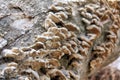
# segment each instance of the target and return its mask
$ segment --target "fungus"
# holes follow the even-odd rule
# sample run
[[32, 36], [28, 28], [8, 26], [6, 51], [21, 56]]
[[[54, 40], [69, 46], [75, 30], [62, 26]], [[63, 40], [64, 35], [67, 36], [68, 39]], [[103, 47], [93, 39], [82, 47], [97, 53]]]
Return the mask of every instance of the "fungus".
[[59, 6], [51, 5], [49, 9], [50, 10], [57, 12], [58, 11], [64, 11], [65, 9], [63, 7]]
[[63, 20], [68, 19], [68, 17], [66, 13], [61, 11], [61, 12], [56, 13], [57, 16]]
[[56, 59], [61, 59], [61, 58], [64, 54], [62, 51], [58, 50], [51, 50], [50, 55], [52, 57]]
[[87, 12], [81, 12], [81, 15], [86, 18], [88, 19], [92, 19], [92, 14]]
[[40, 76], [40, 80], [51, 80], [49, 76], [43, 75], [44, 76]]
[[112, 30], [117, 36], [117, 31], [119, 28], [117, 25], [113, 24], [112, 25], [110, 28], [111, 32]]
[[65, 46], [62, 46], [62, 50], [61, 51], [65, 54], [71, 55], [71, 53], [69, 49]]
[[62, 21], [57, 15], [52, 13], [51, 11], [48, 16], [49, 20], [50, 19], [55, 23], [61, 23]]
[[36, 50], [43, 48], [45, 48], [45, 47], [44, 43], [40, 42], [37, 42], [33, 45], [29, 47], [32, 48]]
[[116, 42], [117, 38], [116, 34], [112, 31], [107, 31], [108, 35], [107, 34], [107, 39], [108, 39], [114, 43]]
[[54, 36], [56, 35], [52, 32], [45, 32], [41, 35], [44, 36], [49, 37]]
[[18, 53], [11, 51], [13, 50], [6, 49], [2, 51], [2, 56], [4, 57], [8, 57], [13, 58], [17, 60], [21, 60], [25, 58], [26, 54], [25, 54], [21, 52], [16, 52]]
[[86, 9], [84, 8], [78, 8], [78, 10], [81, 14], [81, 12], [86, 12]]
[[51, 41], [55, 42], [60, 41], [60, 37], [58, 36], [52, 36]]
[[34, 75], [34, 77], [38, 80], [40, 80], [39, 74], [35, 71], [31, 69], [26, 69], [28, 70], [23, 70], [23, 72], [32, 73], [30, 74]]
[[95, 12], [94, 8], [89, 5], [85, 5], [86, 11], [93, 13]]
[[13, 62], [9, 63], [6, 65], [9, 67], [13, 66], [16, 67], [19, 65], [17, 63]]
[[96, 58], [96, 59], [91, 61], [90, 66], [91, 66], [91, 70], [98, 68], [101, 66], [103, 60], [101, 59], [103, 58]]
[[57, 26], [51, 19], [47, 18], [45, 21], [45, 27], [44, 25], [45, 29], [47, 29], [51, 27], [57, 27]]
[[16, 77], [17, 73], [16, 71], [16, 67], [12, 66], [8, 67], [5, 67], [0, 74], [6, 77], [13, 78], [11, 77]]
[[47, 32], [51, 32], [55, 34], [60, 32], [59, 28], [55, 27], [51, 27], [53, 28], [49, 28]]
[[96, 36], [99, 36], [101, 33], [101, 28], [95, 25], [91, 25], [87, 27], [87, 30], [91, 33], [96, 34]]
[[68, 80], [64, 74], [63, 75], [62, 71], [55, 69], [50, 70], [47, 74], [51, 77], [51, 80]]
[[78, 54], [71, 54], [69, 59], [72, 60], [70, 59], [82, 60], [83, 60], [83, 56], [82, 56]]
[[70, 43], [72, 48], [73, 48], [76, 53], [78, 52], [77, 43], [76, 42], [71, 40], [71, 41], [68, 42]]
[[81, 67], [81, 64], [77, 61], [72, 61], [70, 65], [71, 66], [75, 68], [77, 68]]
[[60, 44], [62, 43], [58, 42], [46, 41], [46, 46], [47, 48], [56, 49], [60, 47], [62, 45]]
[[70, 75], [73, 80], [79, 80], [80, 78], [78, 74], [77, 76], [74, 72], [70, 71], [69, 72]]
[[2, 51], [2, 56], [5, 57], [13, 57], [18, 54], [12, 52], [11, 50], [6, 49]]
[[63, 26], [66, 28], [70, 31], [76, 31], [80, 32], [80, 31], [79, 27], [71, 23], [67, 23]]
[[90, 39], [86, 36], [85, 35], [81, 35], [79, 38], [83, 41], [85, 41], [90, 45], [92, 45], [92, 43]]
[[49, 59], [48, 62], [49, 60], [49, 65], [53, 67], [54, 68], [60, 67], [60, 64], [58, 60], [56, 59]]
[[86, 35], [88, 36], [90, 41], [94, 41], [96, 38], [96, 34], [92, 34], [90, 33]]
[[66, 35], [61, 32], [57, 33], [55, 35], [60, 37], [61, 40], [63, 40], [67, 38], [68, 37], [64, 36]]
[[70, 33], [66, 28], [62, 27], [63, 28], [60, 28], [61, 33], [63, 33], [64, 34], [66, 38], [68, 38], [72, 35]]
[[43, 58], [44, 57], [48, 54], [48, 50], [41, 49], [37, 51], [39, 57]]
[[79, 48], [80, 54], [83, 56], [87, 56], [88, 52], [88, 48]]
[[23, 66], [25, 66], [29, 67], [30, 66], [33, 70], [37, 71], [42, 67], [46, 67], [47, 64], [48, 66], [48, 60], [42, 60], [41, 58], [37, 59], [29, 58], [25, 61], [24, 60]]
[[81, 45], [83, 48], [89, 48], [90, 46], [87, 42], [83, 41], [82, 40]]
[[104, 22], [108, 23], [105, 21], [110, 21], [108, 20], [109, 18], [109, 16], [107, 15], [103, 15], [101, 18], [102, 23], [103, 22]]
[[94, 49], [94, 52], [103, 53], [107, 52], [106, 51], [105, 48], [100, 46], [96, 46]]
[[18, 80], [32, 80], [32, 79], [26, 76], [22, 76], [18, 77]]
[[41, 41], [39, 42], [44, 42], [48, 39], [46, 38], [48, 37], [39, 35], [37, 37], [36, 35], [36, 40], [34, 41], [38, 42]]
[[94, 14], [92, 15], [93, 19], [97, 19], [95, 20], [100, 21], [100, 18], [96, 15]]
[[65, 43], [65, 45], [71, 52], [72, 53], [76, 53], [74, 49], [72, 47], [70, 43]]
[[29, 56], [34, 57], [36, 57], [38, 55], [35, 49], [31, 49], [30, 53], [29, 51]]
[[86, 25], [90, 25], [92, 23], [90, 21], [85, 18], [82, 18], [82, 20]]
[[[62, 2], [54, 4], [51, 6], [47, 17], [46, 18], [44, 24], [44, 28], [47, 30], [36, 37], [36, 41], [31, 45], [27, 47], [19, 48], [13, 48], [10, 50], [6, 49], [2, 51], [2, 58], [14, 58], [15, 61], [6, 65], [8, 66], [6, 67], [2, 70], [3, 77], [7, 77], [3, 75], [13, 74], [12, 73], [16, 75], [17, 76], [21, 76], [17, 79], [36, 80], [81, 80], [84, 76], [85, 74], [89, 74], [88, 75], [98, 69], [104, 65], [108, 58], [110, 59], [115, 48], [118, 47], [119, 36], [118, 31], [119, 30], [118, 21], [119, 16], [117, 11], [113, 11], [114, 15], [114, 18], [108, 9], [107, 6], [103, 5], [104, 4], [100, 4], [99, 0], [95, 5], [94, 1], [88, 3], [87, 1], [83, 3], [75, 2], [64, 3]], [[102, 8], [101, 10], [101, 6], [105, 6]]]
[[96, 10], [95, 13], [99, 18], [103, 16], [105, 14], [103, 14], [98, 10]]

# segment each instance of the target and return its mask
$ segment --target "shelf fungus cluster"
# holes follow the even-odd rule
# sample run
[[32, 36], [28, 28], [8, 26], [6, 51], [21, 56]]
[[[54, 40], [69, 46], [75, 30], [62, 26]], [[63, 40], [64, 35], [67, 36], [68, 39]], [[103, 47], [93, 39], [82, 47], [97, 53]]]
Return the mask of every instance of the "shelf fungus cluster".
[[10, 62], [0, 73], [2, 77], [3, 78], [14, 79], [14, 78], [18, 80], [82, 80], [82, 78], [86, 76], [84, 75], [94, 71], [100, 67], [107, 61], [108, 57], [111, 57], [114, 50], [118, 46], [119, 40], [119, 34], [118, 32], [120, 27], [119, 22], [119, 12], [116, 8], [109, 7], [102, 2], [97, 1], [99, 2], [96, 3], [92, 2], [67, 2], [69, 3], [58, 2], [49, 7], [49, 11], [47, 16], [44, 22], [44, 27], [47, 31], [37, 36], [35, 41], [33, 45], [26, 47], [16, 48], [16, 47], [11, 49], [11, 50], [6, 49], [2, 51], [2, 57], [5, 58], [13, 58], [15, 62]]
[[[89, 78], [88, 80], [111, 80], [109, 79], [115, 80], [119, 80], [120, 76], [120, 70], [109, 66], [106, 67], [101, 70], [96, 74]], [[98, 77], [99, 77], [99, 78], [98, 79]]]

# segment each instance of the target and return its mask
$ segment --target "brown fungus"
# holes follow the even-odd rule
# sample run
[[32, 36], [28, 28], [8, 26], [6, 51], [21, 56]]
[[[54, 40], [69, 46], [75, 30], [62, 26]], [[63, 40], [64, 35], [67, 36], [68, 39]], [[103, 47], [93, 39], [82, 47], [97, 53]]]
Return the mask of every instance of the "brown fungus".
[[62, 21], [57, 15], [51, 12], [50, 12], [48, 16], [49, 20], [50, 19], [55, 23], [61, 23]]
[[94, 8], [89, 5], [85, 5], [86, 11], [93, 13], [95, 12]]
[[80, 78], [80, 76], [75, 74], [74, 72], [70, 71], [69, 71], [71, 79], [75, 80], [79, 80]]
[[[17, 51], [19, 52], [14, 52], [11, 50], [6, 49], [2, 51], [2, 56], [4, 57], [13, 58], [17, 60], [21, 60], [25, 58], [26, 54], [25, 53], [20, 51], [21, 52]], [[14, 50], [14, 49], [13, 48], [13, 50]]]
[[[2, 53], [2, 57], [4, 60], [11, 57], [15, 59], [16, 65], [15, 63], [11, 63], [6, 67], [5, 68], [11, 67], [15, 67], [18, 72], [15, 72], [16, 76], [20, 76], [19, 79], [36, 80], [80, 80], [84, 78], [84, 76], [87, 77], [86, 74], [88, 75], [98, 69], [105, 65], [105, 64], [111, 57], [114, 50], [114, 49], [118, 47], [119, 39], [119, 24], [118, 24], [120, 20], [118, 19], [119, 17], [118, 11], [115, 10], [110, 12], [109, 8], [104, 4], [102, 4], [98, 1], [88, 1], [84, 2], [68, 2], [62, 3], [64, 2], [57, 3], [52, 5], [46, 18], [44, 24], [44, 28], [47, 30], [36, 37], [36, 41], [30, 46], [22, 48], [14, 48], [10, 50], [3, 50]], [[111, 10], [113, 7], [109, 6]], [[118, 53], [114, 53], [115, 56]], [[12, 73], [12, 68], [7, 71], [11, 70]], [[5, 69], [4, 68], [2, 73], [3, 73]], [[7, 76], [2, 75], [5, 77]], [[102, 8], [100, 7], [103, 6]], [[87, 65], [90, 64], [89, 66]]]
[[66, 13], [61, 11], [61, 12], [56, 13], [57, 16], [63, 20], [68, 19], [68, 17]]
[[86, 18], [88, 19], [92, 19], [92, 14], [87, 12], [81, 12], [81, 15]]
[[111, 31], [106, 31], [110, 34], [108, 36], [107, 34], [107, 38], [112, 42], [115, 43], [117, 39], [117, 37], [115, 33]]
[[51, 50], [50, 55], [51, 58], [60, 59], [61, 59], [61, 58], [64, 54], [62, 51], [58, 50]]
[[91, 25], [87, 27], [87, 30], [91, 33], [96, 34], [96, 36], [99, 36], [101, 33], [101, 28], [95, 25]]
[[44, 44], [45, 43], [40, 42], [36, 42], [34, 45], [30, 46], [32, 48], [36, 50], [43, 48], [46, 48]]
[[81, 45], [83, 48], [89, 48], [90, 46], [87, 42], [83, 41], [82, 40]]
[[96, 52], [100, 53], [105, 53], [106, 52], [104, 47], [98, 46], [97, 45], [94, 49], [94, 52], [98, 51]]
[[35, 71], [31, 69], [28, 69], [23, 71], [23, 72], [29, 73], [33, 75], [37, 80], [40, 80], [39, 74]]
[[71, 23], [67, 23], [63, 26], [66, 28], [70, 31], [76, 31], [80, 32], [80, 31], [79, 27], [74, 24]]
[[69, 59], [72, 60], [70, 59], [82, 60], [83, 60], [83, 56], [82, 56], [78, 54], [71, 54]]
[[5, 67], [0, 74], [1, 75], [5, 76], [9, 76], [9, 79], [13, 77], [16, 77], [17, 75], [17, 68], [14, 66], [8, 66], [10, 67]]
[[65, 54], [71, 55], [71, 51], [65, 46], [62, 46], [62, 47], [61, 51]]
[[62, 73], [62, 71], [56, 69], [52, 69], [54, 70], [50, 70], [47, 74], [51, 77], [52, 80], [68, 80], [66, 76]]
[[96, 59], [91, 61], [90, 66], [91, 66], [91, 70], [98, 68], [102, 65], [102, 60], [104, 59], [100, 58], [98, 58]]
[[67, 38], [68, 37], [64, 36], [66, 35], [61, 32], [57, 33], [55, 35], [60, 37], [61, 40], [63, 40]]
[[92, 22], [86, 19], [87, 18], [82, 18], [82, 20], [86, 25], [90, 25], [91, 23]]
[[91, 39], [88, 38], [88, 36], [82, 35], [79, 37], [82, 41], [86, 41], [89, 45], [92, 45], [93, 44], [91, 40]]
[[51, 27], [57, 27], [57, 26], [51, 19], [47, 18], [45, 21], [45, 29], [47, 29]]
[[9, 67], [13, 66], [16, 67], [19, 65], [17, 63], [13, 62], [9, 63], [6, 65]]
[[77, 52], [73, 49], [71, 44], [69, 43], [65, 43], [65, 46], [72, 52], [70, 53], [75, 53]]
[[59, 11], [64, 11], [65, 9], [63, 7], [59, 6], [51, 5], [49, 9], [56, 12]]
[[52, 32], [45, 32], [41, 35], [44, 36], [49, 37], [54, 36], [56, 35]]
[[60, 64], [58, 60], [56, 59], [51, 59], [47, 60], [49, 61], [49, 67], [54, 68], [60, 67]]

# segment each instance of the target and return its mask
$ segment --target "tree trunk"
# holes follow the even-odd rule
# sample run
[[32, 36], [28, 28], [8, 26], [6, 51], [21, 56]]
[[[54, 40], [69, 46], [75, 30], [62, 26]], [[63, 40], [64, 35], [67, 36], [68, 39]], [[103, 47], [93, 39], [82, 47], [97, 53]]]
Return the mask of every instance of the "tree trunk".
[[15, 79], [17, 80], [21, 79], [34, 80], [87, 80], [91, 75], [95, 74], [98, 70], [107, 65], [119, 57], [120, 53], [120, 24], [119, 25], [120, 19], [120, 7], [117, 2], [111, 2], [104, 0], [96, 1], [92, 0], [88, 1], [72, 1], [68, 2], [64, 1], [60, 2], [61, 1], [40, 0], [10, 0], [12, 1], [6, 0], [0, 0], [0, 27], [1, 33], [0, 43], [1, 55], [0, 60], [1, 58], [0, 64], [1, 74], [0, 78], [7, 80], [11, 80]]

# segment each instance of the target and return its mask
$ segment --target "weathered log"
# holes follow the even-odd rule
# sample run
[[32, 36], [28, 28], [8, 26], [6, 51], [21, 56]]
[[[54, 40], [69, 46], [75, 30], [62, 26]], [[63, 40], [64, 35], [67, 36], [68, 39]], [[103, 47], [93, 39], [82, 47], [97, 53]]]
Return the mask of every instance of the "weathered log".
[[[14, 63], [7, 63], [7, 65], [0, 73], [2, 77], [9, 80], [12, 79], [16, 79], [39, 80], [87, 80], [88, 77], [96, 73], [98, 70], [107, 65], [116, 59], [120, 54], [120, 23], [120, 8], [118, 4], [117, 6], [117, 2], [113, 2], [100, 0], [96, 1], [92, 0], [88, 1], [83, 1], [57, 2], [52, 4], [52, 6], [48, 5], [53, 2], [51, 1], [47, 2], [46, 0], [45, 1], [37, 0], [31, 0], [33, 1], [28, 0], [24, 1], [18, 0], [18, 2], [12, 2], [11, 0], [11, 4], [8, 0], [9, 5], [5, 5], [9, 7], [10, 8], [6, 8], [11, 12], [12, 10], [16, 12], [12, 12], [9, 16], [11, 20], [12, 18], [14, 22], [10, 22], [8, 21], [10, 25], [5, 26], [5, 27], [9, 26], [10, 27], [19, 31], [23, 31], [25, 33], [20, 33], [20, 35], [16, 38], [13, 37], [13, 41], [11, 42], [10, 43], [9, 38], [5, 38], [8, 40], [8, 48], [15, 46], [19, 48], [5, 49], [1, 52], [1, 57], [4, 58], [12, 58], [14, 59]], [[34, 32], [29, 32], [31, 31], [36, 31], [39, 33], [35, 33], [39, 36], [36, 36], [36, 40], [29, 45], [23, 45], [26, 47], [21, 47], [20, 43], [16, 40], [20, 41], [25, 40], [22, 38], [26, 38], [27, 34], [29, 37], [31, 33], [33, 35], [31, 36], [35, 36]], [[28, 41], [34, 38], [32, 37], [31, 38], [27, 38], [26, 42], [30, 42], [32, 41]], [[42, 29], [45, 31], [40, 31], [35, 29]], [[49, 8], [45, 8], [47, 4]], [[26, 37], [25, 35], [26, 31], [27, 33]], [[9, 33], [7, 37], [10, 37]], [[4, 17], [2, 17], [3, 21]], [[12, 42], [15, 41], [17, 42]]]

